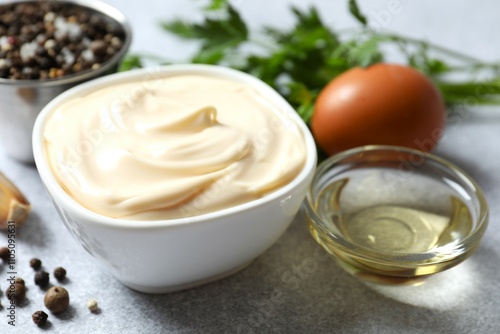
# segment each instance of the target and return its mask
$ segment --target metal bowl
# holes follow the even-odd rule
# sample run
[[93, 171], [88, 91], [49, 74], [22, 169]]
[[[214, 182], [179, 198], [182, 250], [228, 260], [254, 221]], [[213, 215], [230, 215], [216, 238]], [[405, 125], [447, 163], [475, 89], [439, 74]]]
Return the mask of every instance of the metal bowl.
[[[27, 163], [33, 163], [32, 138], [32, 132], [35, 119], [46, 104], [61, 93], [76, 85], [117, 71], [120, 62], [129, 48], [132, 37], [130, 26], [125, 16], [115, 8], [105, 3], [95, 0], [78, 0], [76, 1], [59, 1], [59, 3], [77, 5], [102, 14], [117, 21], [125, 31], [125, 39], [121, 49], [99, 68], [94, 70], [89, 70], [57, 79], [41, 80], [16, 80], [0, 78], [0, 140], [3, 150], [10, 156], [17, 160]], [[26, 3], [35, 1], [6, 1], [2, 6], [14, 3]]]

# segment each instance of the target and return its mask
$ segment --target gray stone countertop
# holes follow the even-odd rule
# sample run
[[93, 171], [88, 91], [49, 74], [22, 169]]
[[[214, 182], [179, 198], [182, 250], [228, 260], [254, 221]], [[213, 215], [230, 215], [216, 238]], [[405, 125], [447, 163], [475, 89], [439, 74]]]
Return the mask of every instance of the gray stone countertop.
[[[462, 264], [433, 278], [420, 287], [384, 287], [365, 284], [347, 274], [325, 255], [309, 234], [303, 216], [299, 215], [278, 242], [243, 271], [223, 280], [185, 291], [162, 295], [147, 295], [133, 291], [122, 285], [97, 264], [70, 235], [64, 227], [45, 192], [35, 168], [18, 163], [0, 154], [0, 170], [8, 176], [26, 193], [33, 205], [33, 212], [25, 226], [19, 230], [17, 247], [19, 275], [26, 278], [29, 289], [29, 302], [18, 309], [16, 327], [8, 326], [5, 308], [0, 310], [0, 333], [299, 333], [497, 333], [500, 327], [500, 178], [500, 109], [485, 110], [473, 107], [445, 130], [447, 134], [435, 152], [462, 167], [482, 186], [490, 204], [490, 225], [479, 247], [473, 256]], [[441, 45], [471, 53], [484, 60], [496, 60], [500, 52], [498, 40], [500, 3], [493, 0], [473, 1], [399, 1], [399, 13], [387, 15], [391, 0], [366, 1], [359, 1], [364, 11], [384, 28], [417, 37], [423, 37]], [[131, 1], [107, 0], [129, 16], [135, 35], [132, 50], [160, 54], [172, 59], [181, 59], [194, 49], [191, 43], [182, 43], [160, 31], [157, 20], [179, 16], [196, 18], [201, 1]], [[52, 316], [49, 328], [39, 329], [31, 322], [31, 314], [42, 307], [43, 292], [32, 283], [33, 271], [27, 264], [32, 257], [40, 257], [48, 270], [62, 264], [68, 271], [68, 280], [65, 284], [71, 294], [72, 308], [60, 317]], [[352, 26], [353, 22], [345, 10], [345, 1], [293, 1], [237, 0], [233, 1], [253, 27], [263, 24], [291, 25], [292, 19], [287, 7], [292, 2], [302, 7], [310, 2], [318, 5], [326, 22], [340, 28]], [[88, 298], [97, 298], [101, 311], [97, 314], [88, 313], [85, 303]], [[7, 276], [6, 269], [0, 266], [0, 288], [5, 289]], [[0, 299], [5, 305], [6, 298], [2, 292]], [[0, 233], [0, 238], [7, 238], [5, 233]]]

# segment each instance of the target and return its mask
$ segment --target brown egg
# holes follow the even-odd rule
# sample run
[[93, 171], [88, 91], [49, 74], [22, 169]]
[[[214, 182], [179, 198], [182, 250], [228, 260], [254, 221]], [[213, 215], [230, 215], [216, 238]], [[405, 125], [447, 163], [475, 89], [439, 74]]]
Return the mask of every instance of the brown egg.
[[432, 82], [425, 76], [416, 70], [407, 66], [391, 64], [376, 64], [365, 68], [354, 68], [333, 79], [321, 92], [317, 100], [311, 123], [311, 128], [316, 141], [320, 148], [330, 155], [355, 147], [374, 144], [403, 146], [418, 149], [424, 151], [432, 151], [438, 142], [443, 132], [446, 112], [442, 97]]

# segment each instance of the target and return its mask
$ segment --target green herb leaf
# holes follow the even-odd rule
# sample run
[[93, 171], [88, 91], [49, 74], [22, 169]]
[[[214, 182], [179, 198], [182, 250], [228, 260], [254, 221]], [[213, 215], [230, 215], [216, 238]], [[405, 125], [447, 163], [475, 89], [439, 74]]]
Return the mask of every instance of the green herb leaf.
[[428, 59], [427, 64], [430, 73], [434, 74], [433, 75], [446, 73], [450, 70], [450, 66], [443, 61], [438, 59]]
[[352, 15], [364, 26], [368, 25], [367, 24], [367, 21], [366, 16], [362, 14], [357, 4], [356, 0], [349, 0], [348, 6], [349, 4], [349, 10]]
[[160, 25], [167, 31], [176, 35], [181, 38], [188, 39], [200, 39], [206, 37], [206, 33], [201, 26], [195, 24], [187, 23], [181, 20], [177, 19], [169, 22], [164, 22]]
[[355, 55], [360, 66], [362, 67], [366, 67], [370, 65], [382, 61], [382, 56], [379, 50], [379, 46], [378, 42], [379, 42], [377, 38], [371, 38], [361, 44], [355, 49], [350, 53]]
[[205, 10], [210, 11], [214, 11], [223, 9], [230, 5], [228, 3], [229, 0], [211, 0], [210, 4], [205, 7]]
[[298, 82], [292, 82], [288, 85], [290, 89], [289, 98], [290, 101], [295, 103], [302, 104], [310, 103], [313, 99], [313, 95], [309, 89], [302, 83]]
[[197, 54], [190, 60], [194, 63], [209, 64], [218, 64], [225, 58], [227, 54], [229, 49], [236, 47], [240, 42], [237, 40], [233, 41], [230, 41], [224, 44], [220, 45], [207, 45], [200, 49]]
[[229, 6], [225, 15], [214, 17], [206, 17], [203, 23], [199, 24], [193, 23], [187, 23], [181, 20], [175, 20], [168, 22], [163, 22], [162, 27], [166, 30], [176, 35], [180, 38], [202, 40], [202, 45], [198, 53], [193, 56], [192, 61], [198, 63], [216, 64], [220, 62], [225, 58], [225, 54], [236, 48], [248, 39], [248, 29], [245, 23], [235, 9]]
[[310, 102], [301, 105], [297, 108], [297, 112], [298, 114], [306, 124], [309, 124], [310, 121], [314, 112], [314, 104]]
[[429, 46], [427, 43], [423, 43], [418, 46], [417, 50], [413, 53], [406, 51], [408, 58], [408, 64], [413, 67], [419, 70], [426, 75], [434, 79], [443, 74], [450, 71], [450, 66], [443, 61], [439, 59], [432, 57], [429, 53]]
[[136, 68], [142, 68], [143, 66], [140, 55], [136, 55], [128, 54], [121, 63], [118, 70], [120, 72], [127, 71]]
[[360, 36], [358, 37], [347, 41], [334, 50], [329, 61], [330, 65], [334, 61], [338, 64], [347, 63], [347, 68], [358, 66], [365, 67], [381, 61], [383, 60], [383, 56], [379, 49], [380, 39], [376, 36]]
[[292, 82], [288, 85], [290, 90], [290, 91], [287, 97], [288, 101], [294, 105], [297, 105], [297, 112], [304, 122], [309, 123], [313, 113], [314, 109], [314, 100], [316, 99], [317, 93], [309, 90], [303, 83], [297, 82]]
[[162, 23], [162, 27], [166, 30], [176, 35], [181, 38], [188, 39], [199, 39], [203, 40], [205, 46], [211, 46], [229, 42], [234, 40], [243, 41], [248, 38], [248, 29], [238, 13], [231, 7], [229, 7], [227, 13], [227, 17], [223, 17], [213, 18], [207, 17], [202, 24], [187, 23], [181, 20], [176, 20]]
[[[466, 103], [471, 96], [476, 96], [478, 104], [500, 104], [500, 79], [480, 84], [475, 82], [446, 82], [442, 74], [464, 71], [474, 73], [478, 71], [492, 70], [500, 76], [500, 65], [482, 62], [475, 58], [422, 40], [390, 33], [381, 32], [370, 29], [367, 18], [360, 10], [356, 0], [348, 0], [349, 10], [362, 26], [359, 34], [343, 33], [340, 38], [336, 30], [324, 24], [318, 12], [314, 7], [303, 10], [292, 6], [291, 11], [296, 21], [294, 26], [285, 30], [267, 25], [260, 30], [261, 39], [250, 37], [247, 25], [235, 9], [230, 5], [229, 0], [210, 0], [205, 9], [205, 18], [200, 22], [187, 22], [180, 19], [164, 22], [161, 27], [181, 38], [199, 40], [201, 46], [191, 60], [196, 63], [221, 64], [247, 72], [259, 78], [273, 87], [288, 100], [305, 122], [309, 122], [314, 110], [314, 104], [319, 93], [332, 79], [355, 66], [365, 67], [383, 60], [385, 47], [396, 47], [409, 65], [419, 70], [431, 78], [439, 88], [446, 102], [451, 105]], [[149, 55], [130, 55], [124, 61], [120, 69], [125, 70], [142, 66], [141, 59], [153, 60]], [[451, 66], [443, 60], [449, 58], [459, 61], [464, 65]], [[249, 45], [248, 49], [241, 48], [242, 44]], [[486, 92], [477, 97], [477, 91]]]

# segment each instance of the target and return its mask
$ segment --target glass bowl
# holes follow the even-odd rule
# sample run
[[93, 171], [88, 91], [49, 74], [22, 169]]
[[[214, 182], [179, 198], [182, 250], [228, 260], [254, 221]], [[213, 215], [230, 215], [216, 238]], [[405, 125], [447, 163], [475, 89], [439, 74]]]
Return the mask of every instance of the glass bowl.
[[478, 184], [459, 168], [448, 161], [431, 154], [406, 148], [391, 146], [367, 146], [346, 151], [331, 157], [319, 165], [306, 199], [306, 213], [308, 225], [315, 240], [348, 272], [364, 280], [377, 283], [414, 285], [422, 283], [426, 277], [450, 268], [462, 262], [476, 249], [488, 223], [488, 206], [484, 195]]

